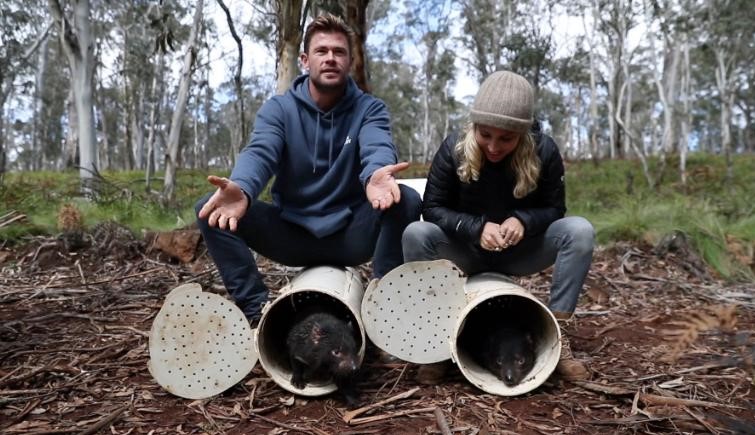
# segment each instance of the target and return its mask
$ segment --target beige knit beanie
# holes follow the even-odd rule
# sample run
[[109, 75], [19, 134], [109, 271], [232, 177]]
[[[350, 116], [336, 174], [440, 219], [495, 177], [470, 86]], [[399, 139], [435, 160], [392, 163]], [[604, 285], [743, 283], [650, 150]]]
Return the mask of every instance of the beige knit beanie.
[[533, 113], [534, 93], [530, 84], [524, 77], [509, 71], [498, 71], [489, 75], [484, 81], [480, 87], [473, 103], [470, 113], [472, 123], [485, 125], [525, 134], [530, 128], [533, 122]]

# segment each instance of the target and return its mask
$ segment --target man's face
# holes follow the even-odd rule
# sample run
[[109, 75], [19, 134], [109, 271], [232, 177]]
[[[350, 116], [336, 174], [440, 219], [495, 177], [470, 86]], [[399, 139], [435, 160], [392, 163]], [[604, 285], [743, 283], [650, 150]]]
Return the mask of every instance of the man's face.
[[316, 88], [321, 91], [337, 90], [343, 87], [349, 74], [351, 65], [351, 56], [346, 35], [337, 32], [325, 33], [320, 32], [313, 35], [311, 39], [308, 52], [301, 55], [300, 59], [304, 68], [309, 69], [310, 79]]

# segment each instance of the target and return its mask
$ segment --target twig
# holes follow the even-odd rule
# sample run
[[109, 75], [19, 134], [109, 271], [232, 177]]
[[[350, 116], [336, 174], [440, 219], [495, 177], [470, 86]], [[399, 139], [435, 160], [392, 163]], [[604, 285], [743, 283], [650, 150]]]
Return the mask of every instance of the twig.
[[258, 418], [262, 420], [272, 424], [280, 427], [286, 429], [299, 432], [308, 433], [312, 431], [312, 428], [299, 428], [299, 427], [286, 424], [259, 414], [253, 414], [255, 418]]
[[683, 406], [719, 407], [736, 408], [741, 408], [733, 405], [720, 404], [713, 402], [696, 400], [662, 396], [653, 394], [641, 394], [640, 399], [643, 403], [651, 405], [660, 405]]
[[711, 426], [702, 418], [694, 413], [688, 408], [686, 406], [682, 408], [692, 417], [705, 427], [714, 435], [718, 435], [720, 433], [716, 429]]
[[90, 435], [95, 433], [101, 429], [107, 426], [119, 418], [123, 412], [129, 408], [129, 405], [123, 405], [102, 419], [83, 431], [78, 434], [81, 435]]
[[[154, 268], [152, 269], [136, 273], [115, 278], [109, 278], [97, 281], [87, 283], [87, 286], [97, 285], [100, 284], [109, 283], [139, 276], [149, 274], [151, 274], [164, 268]], [[69, 286], [69, 284], [61, 284], [59, 285], [54, 285], [48, 288], [59, 288]]]
[[388, 395], [392, 394], [402, 377], [406, 370], [408, 366], [408, 364], [404, 363], [402, 369], [393, 385], [387, 394]]
[[573, 380], [572, 383], [577, 385], [587, 390], [600, 393], [612, 395], [628, 395], [633, 393], [633, 391], [622, 387], [618, 387], [607, 385], [584, 381]]
[[437, 423], [440, 430], [443, 435], [451, 435], [452, 433], [450, 429], [447, 421], [439, 407], [435, 407], [434, 411], [433, 411], [436, 418]]
[[[17, 221], [18, 221], [22, 220], [26, 218], [26, 215], [22, 214], [19, 214], [15, 216], [6, 221], [0, 222], [0, 228], [7, 226]], [[4, 216], [2, 217], [4, 218], [8, 215]]]
[[34, 409], [41, 401], [40, 397], [29, 401], [19, 413], [11, 418], [7, 423], [6, 428], [13, 426], [16, 423], [20, 421]]
[[18, 366], [10, 372], [1, 378], [0, 379], [0, 386], [2, 386], [8, 378], [9, 378], [18, 371], [22, 369], [22, 367], [20, 366]]
[[77, 267], [79, 274], [81, 278], [81, 284], [85, 286], [87, 285], [86, 283], [86, 279], [84, 275], [83, 271], [81, 267], [80, 261], [78, 258], [75, 263], [75, 264]]
[[146, 332], [135, 328], [136, 327], [128, 326], [122, 326], [116, 325], [112, 326], [108, 325], [104, 325], [105, 330], [129, 330], [134, 332], [144, 337], [149, 337], [149, 333]]
[[[344, 422], [349, 423], [357, 416], [366, 412], [373, 409], [377, 408], [389, 403], [410, 397], [415, 393], [420, 390], [420, 387], [416, 387], [412, 389], [372, 404], [356, 409], [344, 414], [343, 418]], [[433, 408], [429, 408], [431, 412]]]
[[423, 408], [408, 410], [368, 417], [352, 419], [347, 423], [351, 425], [355, 425], [367, 423], [389, 419], [396, 417], [414, 414], [418, 413], [433, 412], [436, 407], [426, 407], [428, 408]]

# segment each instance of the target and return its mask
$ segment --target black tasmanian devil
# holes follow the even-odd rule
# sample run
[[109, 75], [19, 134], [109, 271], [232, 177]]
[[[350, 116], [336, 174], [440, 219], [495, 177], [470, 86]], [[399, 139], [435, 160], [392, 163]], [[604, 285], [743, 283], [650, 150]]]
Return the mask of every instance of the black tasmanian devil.
[[292, 371], [291, 383], [295, 388], [304, 389], [308, 383], [314, 380], [328, 380], [332, 379], [343, 395], [346, 403], [351, 406], [355, 405], [357, 401], [357, 395], [354, 385], [355, 377], [359, 368], [358, 350], [351, 322], [344, 321], [329, 313], [321, 312], [315, 312], [304, 317], [294, 323], [287, 336], [286, 342]]

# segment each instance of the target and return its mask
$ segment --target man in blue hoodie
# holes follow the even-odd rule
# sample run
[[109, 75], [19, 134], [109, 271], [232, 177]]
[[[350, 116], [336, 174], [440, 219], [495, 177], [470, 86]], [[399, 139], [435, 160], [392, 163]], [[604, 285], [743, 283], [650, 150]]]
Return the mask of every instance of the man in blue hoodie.
[[[404, 228], [419, 218], [421, 207], [420, 195], [411, 188], [398, 185], [393, 175], [407, 167], [408, 163], [397, 163], [397, 153], [391, 137], [389, 114], [383, 101], [361, 91], [350, 76], [353, 31], [338, 17], [326, 15], [317, 18], [308, 27], [304, 36], [304, 52], [299, 56], [306, 73], [296, 78], [286, 94], [272, 97], [258, 111], [250, 144], [243, 149], [229, 178], [209, 176], [208, 181], [218, 189], [197, 203], [198, 224], [210, 253], [231, 296], [253, 324], [259, 319], [261, 306], [267, 299], [268, 292], [249, 248], [274, 261], [291, 266], [335, 265], [354, 266], [373, 259], [373, 274], [377, 279], [403, 262], [401, 239]], [[255, 200], [273, 175], [272, 204]]]

